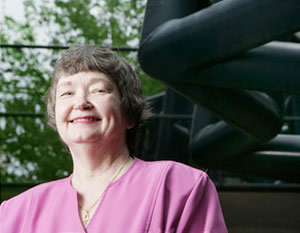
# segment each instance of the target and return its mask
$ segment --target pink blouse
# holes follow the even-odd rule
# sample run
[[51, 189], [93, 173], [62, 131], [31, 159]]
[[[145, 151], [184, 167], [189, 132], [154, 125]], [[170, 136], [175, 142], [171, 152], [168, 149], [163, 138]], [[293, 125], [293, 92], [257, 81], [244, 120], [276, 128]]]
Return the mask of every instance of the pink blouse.
[[0, 233], [107, 233], [227, 233], [217, 194], [214, 185], [204, 172], [179, 163], [168, 161], [146, 162], [136, 158], [128, 170], [117, 180], [109, 185], [93, 217], [85, 229], [81, 223], [78, 209], [77, 194], [70, 184], [71, 177], [39, 185], [3, 203], [0, 207]]

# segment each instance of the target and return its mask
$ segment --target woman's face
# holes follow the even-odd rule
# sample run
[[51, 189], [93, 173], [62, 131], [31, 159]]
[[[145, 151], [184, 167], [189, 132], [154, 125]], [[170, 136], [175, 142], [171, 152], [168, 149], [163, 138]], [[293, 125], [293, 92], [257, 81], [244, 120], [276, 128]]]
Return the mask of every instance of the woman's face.
[[56, 96], [55, 115], [57, 128], [60, 135], [64, 142], [69, 146], [74, 143], [83, 143], [98, 142], [100, 141], [106, 143], [113, 142], [113, 140], [122, 140], [126, 141], [125, 136], [126, 129], [130, 128], [125, 116], [122, 111], [120, 98], [118, 90], [116, 86], [105, 74], [98, 72], [81, 72], [76, 74], [63, 76], [59, 79], [57, 86]]

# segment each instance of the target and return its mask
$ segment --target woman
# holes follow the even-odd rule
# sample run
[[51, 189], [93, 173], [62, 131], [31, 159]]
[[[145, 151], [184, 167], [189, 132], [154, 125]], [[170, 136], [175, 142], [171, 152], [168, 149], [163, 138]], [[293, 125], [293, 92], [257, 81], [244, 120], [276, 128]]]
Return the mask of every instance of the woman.
[[60, 137], [71, 153], [73, 161], [73, 174], [67, 178], [39, 185], [3, 203], [0, 210], [0, 233], [7, 233], [51, 233], [90, 232], [113, 233], [143, 233], [147, 232], [156, 233], [223, 233], [227, 232], [215, 188], [205, 173], [182, 164], [168, 161], [152, 162], [146, 162], [136, 158], [134, 152], [137, 131], [141, 123], [149, 117], [150, 112], [145, 100], [139, 80], [130, 65], [112, 51], [91, 46], [81, 46], [68, 49], [57, 62], [54, 71], [54, 78], [48, 95], [47, 104], [48, 121], [51, 127], [58, 131]]

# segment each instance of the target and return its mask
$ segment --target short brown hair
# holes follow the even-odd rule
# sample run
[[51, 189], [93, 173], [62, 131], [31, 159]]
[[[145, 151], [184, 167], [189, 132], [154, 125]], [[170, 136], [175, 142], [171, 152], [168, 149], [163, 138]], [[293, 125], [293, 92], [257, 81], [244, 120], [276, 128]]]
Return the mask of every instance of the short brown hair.
[[55, 64], [52, 83], [47, 96], [47, 117], [49, 126], [57, 131], [55, 119], [55, 112], [56, 90], [58, 81], [62, 75], [72, 75], [80, 72], [95, 71], [103, 73], [106, 75], [117, 85], [121, 100], [121, 105], [126, 115], [135, 125], [133, 128], [127, 130], [126, 136], [126, 140], [130, 155], [135, 155], [136, 151], [137, 139], [138, 130], [145, 120], [151, 116], [151, 111], [143, 92], [140, 81], [132, 67], [122, 58], [117, 54], [109, 49], [100, 48], [95, 46], [84, 45], [82, 46], [74, 46], [65, 51]]

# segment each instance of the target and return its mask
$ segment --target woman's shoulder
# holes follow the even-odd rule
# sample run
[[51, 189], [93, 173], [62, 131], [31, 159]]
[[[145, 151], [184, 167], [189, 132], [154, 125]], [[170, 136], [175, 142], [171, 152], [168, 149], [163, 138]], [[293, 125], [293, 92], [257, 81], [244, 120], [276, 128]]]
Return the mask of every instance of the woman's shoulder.
[[3, 202], [0, 206], [0, 233], [4, 229], [5, 232], [27, 232], [26, 227], [29, 226], [28, 222], [31, 221], [32, 211], [39, 208], [38, 206], [44, 205], [45, 202], [51, 205], [51, 201], [55, 198], [58, 193], [64, 190], [67, 190], [68, 185], [66, 185], [68, 178], [55, 181], [45, 183], [35, 186], [20, 194], [8, 200]]
[[32, 199], [36, 197], [38, 197], [46, 193], [50, 195], [58, 190], [61, 190], [65, 185], [68, 179], [69, 178], [65, 178], [59, 180], [47, 182], [40, 184], [37, 185], [13, 197], [5, 201], [1, 204], [1, 207], [9, 208], [13, 208], [18, 207], [23, 208], [25, 204], [26, 205], [30, 204]]
[[166, 160], [151, 161], [147, 161], [137, 158], [134, 159], [137, 160], [137, 163], [144, 168], [161, 171], [159, 170], [168, 170], [168, 172], [171, 172], [185, 174], [192, 174], [198, 177], [199, 175], [202, 176], [202, 175], [206, 176], [206, 173], [203, 171], [197, 168], [192, 167], [183, 163], [174, 161]]
[[189, 184], [193, 186], [193, 185], [202, 180], [205, 181], [209, 179], [207, 174], [203, 171], [185, 164], [178, 162], [166, 160], [158, 161], [145, 161], [138, 159], [138, 163], [144, 172], [146, 169], [146, 173], [151, 174], [151, 177], [157, 175], [163, 180], [168, 181], [166, 182]]

